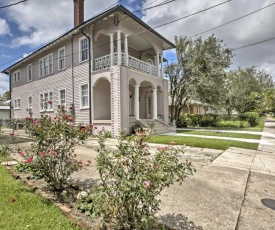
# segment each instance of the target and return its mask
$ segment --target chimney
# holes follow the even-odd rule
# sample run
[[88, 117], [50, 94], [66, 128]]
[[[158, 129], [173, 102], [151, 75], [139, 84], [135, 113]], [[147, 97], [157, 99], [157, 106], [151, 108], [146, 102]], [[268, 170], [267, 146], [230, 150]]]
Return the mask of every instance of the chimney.
[[73, 0], [74, 2], [74, 27], [76, 27], [84, 22], [84, 0]]

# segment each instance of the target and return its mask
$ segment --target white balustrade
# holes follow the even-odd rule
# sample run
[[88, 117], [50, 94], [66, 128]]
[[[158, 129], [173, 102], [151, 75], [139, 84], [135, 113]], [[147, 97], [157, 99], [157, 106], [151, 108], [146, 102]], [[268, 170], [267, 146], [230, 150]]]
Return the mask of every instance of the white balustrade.
[[[129, 55], [128, 58], [128, 67], [132, 69], [133, 69], [149, 74], [149, 75], [158, 76], [158, 68], [155, 66], [140, 60]], [[98, 70], [110, 68], [111, 55], [107, 55], [96, 59], [95, 58], [94, 69], [95, 71]], [[113, 54], [113, 61], [114, 65], [117, 65], [118, 63], [118, 54], [117, 52]], [[122, 59], [121, 57], [122, 65], [124, 65], [126, 64], [126, 57], [125, 53], [122, 53]]]

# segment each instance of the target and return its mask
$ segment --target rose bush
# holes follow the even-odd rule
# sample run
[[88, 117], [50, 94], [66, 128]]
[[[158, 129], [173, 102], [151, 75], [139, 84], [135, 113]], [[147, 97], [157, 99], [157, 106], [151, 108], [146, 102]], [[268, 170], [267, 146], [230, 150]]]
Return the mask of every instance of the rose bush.
[[107, 152], [104, 142], [104, 133], [99, 136], [100, 149], [98, 150], [97, 165], [101, 181], [101, 185], [93, 190], [87, 199], [79, 205], [80, 209], [95, 218], [102, 217], [102, 227], [107, 223], [111, 226], [111, 229], [148, 229], [155, 224], [155, 213], [159, 210], [160, 200], [158, 196], [165, 187], [168, 187], [176, 181], [181, 183], [185, 177], [192, 174], [194, 170], [190, 162], [180, 162], [179, 154], [185, 150], [174, 145], [159, 148], [152, 157], [149, 147], [146, 142], [148, 135], [142, 131], [137, 131], [137, 135], [126, 138], [121, 135], [118, 139], [119, 143], [115, 152]]
[[83, 166], [81, 161], [77, 161], [74, 152], [75, 148], [90, 136], [92, 132], [92, 125], [88, 125], [84, 127], [82, 125], [74, 126], [72, 125], [74, 120], [71, 113], [62, 108], [55, 117], [52, 118], [44, 113], [42, 113], [40, 119], [32, 119], [29, 117], [26, 118], [26, 130], [34, 137], [34, 141], [29, 152], [24, 154], [25, 162], [34, 174], [38, 175], [43, 178], [56, 190], [62, 190], [67, 181], [68, 177], [74, 172]]

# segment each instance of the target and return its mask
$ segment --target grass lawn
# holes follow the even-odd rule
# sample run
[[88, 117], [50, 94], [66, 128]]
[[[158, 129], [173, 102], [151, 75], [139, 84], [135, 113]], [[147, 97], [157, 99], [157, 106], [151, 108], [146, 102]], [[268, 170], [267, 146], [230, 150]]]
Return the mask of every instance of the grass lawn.
[[49, 229], [54, 230], [65, 229], [63, 230], [74, 229], [80, 229], [79, 227], [72, 223], [69, 219], [65, 217], [57, 207], [53, 205], [49, 202], [41, 197], [33, 193], [30, 188], [25, 185], [20, 181], [14, 179], [4, 167], [0, 166], [0, 229], [10, 230], [19, 229], [47, 230]]
[[224, 140], [210, 139], [193, 137], [189, 137], [169, 136], [159, 136], [155, 135], [157, 136], [151, 136], [148, 142], [153, 143], [166, 144], [170, 144], [173, 140], [176, 144], [180, 145], [184, 145], [196, 147], [207, 148], [218, 149], [225, 150], [229, 148], [230, 147], [234, 147], [250, 149], [257, 150], [258, 146], [258, 143], [251, 143], [236, 141]]
[[253, 139], [257, 139], [257, 140], [261, 139], [261, 135], [248, 134], [236, 133], [231, 133], [225, 132], [227, 133], [217, 132], [206, 131], [194, 130], [178, 130], [177, 133], [191, 134], [196, 135], [201, 135], [214, 136], [225, 137], [240, 138]]
[[240, 121], [221, 121], [217, 123], [217, 127], [208, 127], [203, 129], [223, 130], [228, 130], [245, 131], [262, 132], [263, 130], [265, 121], [261, 120], [257, 126], [253, 127], [248, 127], [248, 123], [246, 122], [243, 123], [244, 127], [242, 128], [240, 128]]

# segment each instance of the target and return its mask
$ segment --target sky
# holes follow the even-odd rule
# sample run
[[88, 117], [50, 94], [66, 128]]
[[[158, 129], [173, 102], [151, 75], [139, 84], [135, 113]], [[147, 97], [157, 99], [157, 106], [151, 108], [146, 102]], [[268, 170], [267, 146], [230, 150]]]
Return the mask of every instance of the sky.
[[[1, 9], [1, 7], [12, 3], [18, 2], [21, 0], [0, 0], [0, 72], [22, 58], [31, 53], [37, 48], [69, 30], [73, 27], [73, 0], [30, 0], [11, 7]], [[173, 42], [175, 36], [185, 36], [190, 37], [245, 15], [275, 2], [275, 0], [232, 0], [224, 4], [195, 15], [155, 29], [161, 34]], [[223, 43], [229, 48], [235, 48], [268, 39], [275, 36], [275, 4], [265, 9], [242, 19], [206, 33], [201, 36], [205, 38], [213, 34], [218, 38], [223, 40]], [[227, 0], [176, 0], [167, 4], [143, 11], [135, 15], [139, 17], [153, 28], [168, 22], [185, 16], [226, 1]], [[230, 69], [244, 68], [248, 67], [255, 66], [260, 70], [265, 70], [272, 76], [275, 82], [275, 39], [264, 43], [234, 51], [235, 55]], [[118, 2], [129, 10], [133, 11], [157, 5], [170, 0], [85, 0], [85, 20], [86, 20], [114, 5]], [[7, 75], [0, 73], [0, 94], [9, 89], [9, 80]], [[164, 57], [169, 60], [175, 59], [175, 50], [170, 50], [165, 52]]]

